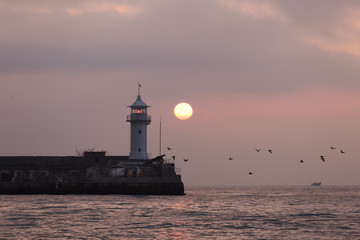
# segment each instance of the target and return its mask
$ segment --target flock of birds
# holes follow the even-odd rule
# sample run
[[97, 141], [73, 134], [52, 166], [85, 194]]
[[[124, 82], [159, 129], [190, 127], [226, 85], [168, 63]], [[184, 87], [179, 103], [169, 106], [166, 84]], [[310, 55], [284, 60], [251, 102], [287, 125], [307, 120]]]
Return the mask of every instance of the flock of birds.
[[[320, 158], [324, 163], [325, 161], [325, 156], [323, 155], [321, 155]], [[261, 150], [262, 149], [255, 148], [256, 153], [257, 152], [260, 152]], [[273, 153], [272, 149], [268, 149], [267, 152], [272, 153]], [[336, 148], [332, 146], [330, 148], [331, 150], [335, 150]], [[342, 154], [343, 154], [346, 152], [341, 149], [340, 152]], [[248, 174], [251, 175], [255, 174], [254, 173], [250, 171]], [[305, 161], [301, 159], [300, 162], [300, 163], [304, 163]], [[233, 158], [231, 157], [229, 157], [228, 160], [233, 160]]]
[[[321, 155], [320, 158], [324, 163], [325, 161], [325, 156], [323, 155]], [[259, 152], [262, 150], [259, 148], [255, 148], [256, 153], [257, 152]], [[273, 153], [273, 150], [272, 149], [268, 149], [267, 152], [271, 153], [269, 154]], [[343, 154], [346, 152], [341, 149], [340, 148], [340, 153]], [[251, 171], [248, 172], [249, 175], [253, 175], [254, 173]], [[176, 156], [174, 155], [172, 156], [171, 156], [174, 161], [176, 158]], [[335, 150], [336, 148], [332, 146], [330, 148], [331, 150]], [[167, 150], [171, 151], [172, 149], [171, 147], [167, 147]], [[189, 159], [183, 159], [184, 162], [188, 162]], [[301, 164], [305, 162], [305, 161], [301, 159], [300, 162]], [[233, 160], [233, 158], [231, 157], [229, 157], [228, 160]]]
[[[174, 155], [172, 156], [171, 156], [174, 161], [176, 158], [176, 156]], [[167, 150], [171, 151], [172, 149], [173, 148], [167, 147]], [[189, 159], [183, 159], [184, 162], [188, 162]]]

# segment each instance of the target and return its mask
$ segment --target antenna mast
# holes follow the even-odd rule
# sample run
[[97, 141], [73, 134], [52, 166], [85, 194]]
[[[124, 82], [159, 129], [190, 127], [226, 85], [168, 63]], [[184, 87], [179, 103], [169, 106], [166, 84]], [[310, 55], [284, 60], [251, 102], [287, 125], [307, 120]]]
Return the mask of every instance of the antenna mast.
[[162, 136], [161, 131], [161, 115], [160, 118], [160, 126], [159, 124], [160, 128], [159, 128], [160, 130], [159, 135], [160, 133], [159, 138], [159, 156], [161, 156], [161, 134]]

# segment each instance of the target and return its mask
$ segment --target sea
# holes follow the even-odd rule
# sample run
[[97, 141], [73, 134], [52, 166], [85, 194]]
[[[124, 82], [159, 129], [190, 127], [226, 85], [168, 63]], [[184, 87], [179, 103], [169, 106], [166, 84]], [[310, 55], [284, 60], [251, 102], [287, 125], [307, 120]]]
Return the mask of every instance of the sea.
[[185, 188], [186, 196], [176, 196], [112, 195], [0, 195], [0, 239], [360, 239], [360, 186], [257, 186], [213, 187], [190, 186]]

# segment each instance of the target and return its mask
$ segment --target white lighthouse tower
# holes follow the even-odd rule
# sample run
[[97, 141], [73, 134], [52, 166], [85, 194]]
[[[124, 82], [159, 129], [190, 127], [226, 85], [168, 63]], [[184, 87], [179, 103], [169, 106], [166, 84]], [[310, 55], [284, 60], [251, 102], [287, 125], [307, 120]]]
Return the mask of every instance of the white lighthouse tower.
[[151, 121], [151, 116], [147, 114], [147, 108], [150, 107], [143, 102], [140, 95], [140, 85], [139, 83], [138, 91], [138, 95], [136, 100], [131, 106], [127, 106], [131, 109], [130, 115], [127, 116], [127, 122], [131, 122], [131, 142], [129, 160], [148, 160], [147, 145], [147, 125], [149, 125]]

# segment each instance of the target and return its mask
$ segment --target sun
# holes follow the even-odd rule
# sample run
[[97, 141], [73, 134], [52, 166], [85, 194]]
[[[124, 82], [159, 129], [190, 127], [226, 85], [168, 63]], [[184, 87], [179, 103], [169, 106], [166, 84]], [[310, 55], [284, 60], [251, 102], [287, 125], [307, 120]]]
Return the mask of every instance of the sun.
[[177, 118], [181, 120], [185, 120], [189, 119], [192, 115], [193, 114], [193, 110], [190, 104], [184, 102], [180, 102], [182, 103], [177, 104], [174, 109], [174, 113]]

